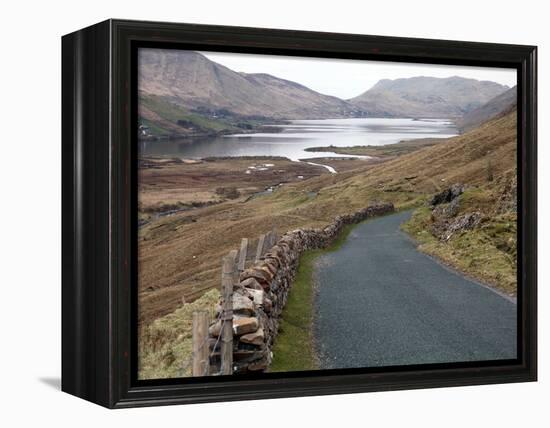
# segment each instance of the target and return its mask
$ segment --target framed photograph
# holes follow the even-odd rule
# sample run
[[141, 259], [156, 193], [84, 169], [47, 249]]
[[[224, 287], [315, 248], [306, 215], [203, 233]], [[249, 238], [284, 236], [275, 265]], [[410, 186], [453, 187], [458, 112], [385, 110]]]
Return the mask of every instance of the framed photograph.
[[62, 37], [63, 298], [62, 390], [110, 408], [530, 381], [536, 381], [536, 47], [529, 46], [166, 23], [109, 20]]

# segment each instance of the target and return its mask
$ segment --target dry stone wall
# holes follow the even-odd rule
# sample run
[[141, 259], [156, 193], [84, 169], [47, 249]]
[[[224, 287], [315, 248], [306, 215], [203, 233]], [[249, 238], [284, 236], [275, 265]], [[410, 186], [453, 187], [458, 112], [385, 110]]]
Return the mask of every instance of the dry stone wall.
[[[239, 373], [267, 370], [272, 360], [272, 347], [278, 331], [280, 316], [286, 304], [289, 292], [295, 276], [301, 254], [306, 250], [324, 248], [330, 245], [338, 236], [345, 225], [358, 223], [368, 218], [394, 212], [394, 204], [376, 204], [360, 210], [353, 214], [337, 216], [332, 223], [322, 229], [300, 229], [285, 233], [268, 251], [261, 260], [242, 272], [233, 289], [233, 373]], [[215, 345], [221, 329], [221, 320], [209, 328], [210, 341]]]

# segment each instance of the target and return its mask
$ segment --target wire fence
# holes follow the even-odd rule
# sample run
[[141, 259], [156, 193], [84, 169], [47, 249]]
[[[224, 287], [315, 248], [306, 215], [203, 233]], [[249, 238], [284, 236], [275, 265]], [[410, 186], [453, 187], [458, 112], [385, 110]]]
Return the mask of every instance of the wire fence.
[[[197, 352], [198, 354], [207, 345], [210, 335], [206, 334], [203, 340], [197, 348], [192, 350], [191, 355], [187, 360], [185, 360], [178, 372], [178, 377], [185, 377], [188, 370], [192, 365], [194, 360], [198, 357]], [[208, 356], [208, 361], [213, 356], [220, 341], [224, 325], [226, 321], [222, 320], [220, 331], [216, 339], [216, 341], [211, 351]], [[213, 322], [214, 324], [221, 320], [223, 313], [221, 310]], [[208, 376], [209, 362], [207, 362], [203, 376]]]
[[[226, 322], [232, 322], [233, 317], [232, 298], [234, 285], [238, 282], [239, 275], [245, 269], [247, 261], [256, 264], [277, 241], [277, 232], [274, 225], [270, 231], [258, 238], [255, 250], [249, 248], [249, 239], [243, 237], [239, 250], [234, 250], [222, 259], [222, 293], [223, 305], [216, 318], [210, 325], [215, 325], [221, 321], [220, 328], [213, 345], [206, 357], [203, 352], [204, 348], [213, 340], [208, 331], [201, 337], [202, 332], [193, 333], [193, 346], [190, 358], [184, 361], [179, 371], [179, 376], [183, 377], [187, 375], [189, 369], [193, 365], [192, 376], [201, 376], [230, 374], [234, 371], [233, 360], [233, 329], [227, 329]], [[218, 370], [210, 373], [212, 357], [218, 352], [219, 359]], [[202, 373], [197, 375], [197, 371], [202, 369]], [[199, 345], [195, 345], [196, 341], [201, 341]], [[204, 361], [204, 369], [201, 368]], [[192, 364], [197, 361], [197, 365]], [[218, 348], [221, 341], [222, 345]]]

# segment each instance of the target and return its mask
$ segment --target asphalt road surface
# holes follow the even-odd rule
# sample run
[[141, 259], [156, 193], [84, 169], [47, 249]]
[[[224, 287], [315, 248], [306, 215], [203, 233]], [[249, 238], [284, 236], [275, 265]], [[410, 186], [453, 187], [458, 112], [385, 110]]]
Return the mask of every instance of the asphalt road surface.
[[382, 366], [491, 360], [516, 358], [516, 303], [483, 286], [464, 277], [416, 250], [415, 245], [406, 234], [399, 230], [400, 224], [412, 215], [407, 211], [373, 219], [356, 226], [340, 250], [319, 257], [315, 271], [316, 291], [315, 304], [314, 335], [321, 368], [377, 367]]

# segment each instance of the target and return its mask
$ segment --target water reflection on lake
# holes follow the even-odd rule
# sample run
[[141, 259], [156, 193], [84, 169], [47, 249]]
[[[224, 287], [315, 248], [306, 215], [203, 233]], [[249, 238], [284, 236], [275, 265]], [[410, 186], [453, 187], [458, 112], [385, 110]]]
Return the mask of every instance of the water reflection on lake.
[[316, 157], [336, 157], [349, 155], [340, 155], [330, 152], [306, 152], [305, 148], [332, 145], [336, 147], [390, 144], [409, 139], [437, 137], [442, 138], [457, 135], [457, 131], [451, 121], [442, 120], [387, 119], [375, 118], [356, 118], [352, 119], [296, 120], [284, 125], [273, 125], [282, 128], [280, 133], [267, 133], [239, 134], [197, 139], [168, 140], [148, 142], [140, 142], [140, 155], [166, 156], [186, 158], [196, 158], [230, 156], [280, 156], [295, 160]]

